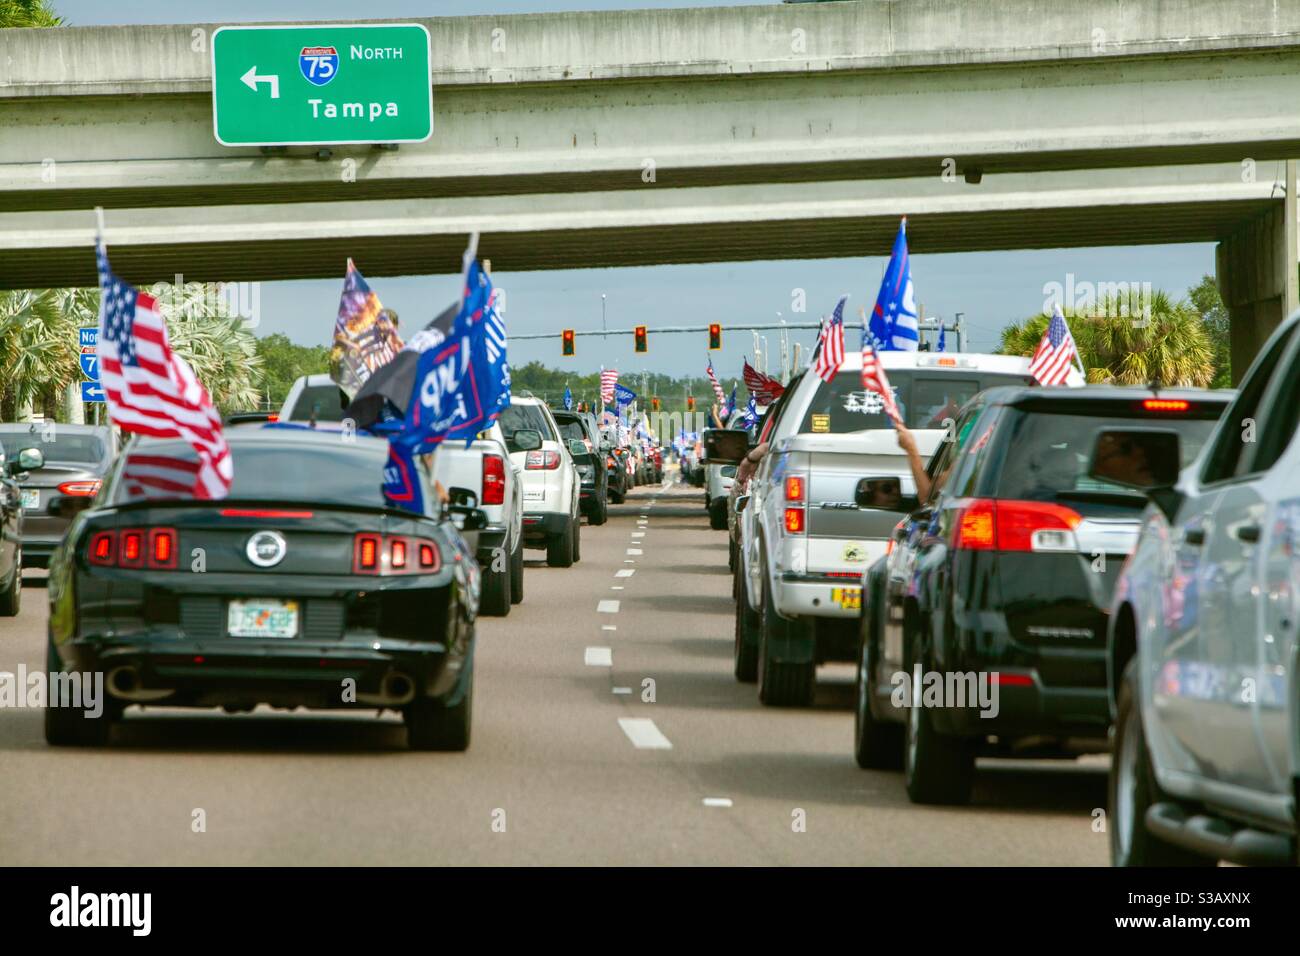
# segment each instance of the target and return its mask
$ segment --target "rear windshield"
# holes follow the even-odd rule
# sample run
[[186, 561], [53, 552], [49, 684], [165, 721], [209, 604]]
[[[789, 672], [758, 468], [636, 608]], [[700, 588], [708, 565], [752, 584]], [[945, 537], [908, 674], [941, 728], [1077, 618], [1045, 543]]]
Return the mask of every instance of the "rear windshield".
[[344, 416], [343, 396], [337, 385], [332, 382], [326, 385], [309, 385], [304, 388], [289, 411], [288, 420], [305, 422], [314, 419], [319, 422], [341, 422]]
[[[228, 497], [232, 500], [296, 501], [367, 507], [387, 507], [382, 491], [383, 469], [387, 460], [386, 447], [376, 442], [300, 443], [292, 440], [274, 443], [231, 443], [234, 480]], [[198, 459], [190, 446], [175, 442], [158, 442], [137, 446], [124, 456], [114, 475], [109, 501], [115, 505], [150, 500], [191, 499]]]
[[535, 430], [541, 433], [543, 440], [557, 441], [556, 436], [545, 413], [539, 405], [512, 405], [502, 412], [498, 420], [508, 444], [513, 444], [513, 433], [520, 430]]
[[586, 434], [580, 422], [576, 420], [569, 420], [557, 419], [556, 423], [563, 438], [567, 440], [585, 440]]
[[1021, 410], [1008, 423], [1010, 432], [996, 483], [996, 495], [1001, 498], [1044, 501], [1088, 500], [1092, 496], [1115, 499], [1118, 504], [1127, 496], [1136, 508], [1145, 505], [1145, 497], [1122, 486], [1089, 477], [1087, 472], [1098, 432], [1110, 428], [1158, 428], [1176, 431], [1180, 438], [1180, 467], [1185, 466], [1194, 458], [1206, 441], [1217, 419], [1115, 414], [1057, 414]]
[[6, 458], [13, 460], [22, 449], [38, 448], [48, 463], [94, 464], [102, 461], [106, 453], [105, 443], [99, 435], [83, 433], [77, 434], [61, 432], [56, 425], [52, 430], [51, 441], [42, 441], [42, 431], [39, 427], [35, 433], [25, 429], [20, 432], [0, 432], [0, 441], [3, 445]]
[[[955, 419], [957, 411], [981, 390], [997, 386], [1033, 384], [1033, 379], [1026, 375], [1001, 373], [950, 373], [927, 370], [898, 369], [886, 372], [906, 426], [913, 429], [943, 429], [946, 419]], [[803, 433], [840, 434], [872, 429], [892, 428], [880, 396], [863, 387], [859, 371], [842, 371], [829, 383], [821, 382], [799, 430]]]

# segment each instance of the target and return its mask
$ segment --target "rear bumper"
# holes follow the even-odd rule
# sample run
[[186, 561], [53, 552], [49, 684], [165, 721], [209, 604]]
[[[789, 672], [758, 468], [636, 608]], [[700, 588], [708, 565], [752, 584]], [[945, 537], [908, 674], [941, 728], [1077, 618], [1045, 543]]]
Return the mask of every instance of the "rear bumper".
[[[1108, 697], [1105, 688], [1067, 687], [1050, 687], [1043, 685], [1034, 671], [1000, 671], [994, 688], [993, 670], [975, 672], [982, 678], [987, 675], [991, 706], [982, 709], [991, 715], [983, 718], [981, 707], [947, 708], [935, 711], [935, 727], [942, 732], [964, 736], [993, 735], [1010, 738], [1044, 737], [1061, 738], [1105, 738], [1110, 724]], [[1030, 682], [1023, 684], [1007, 684], [1008, 679]]]
[[541, 545], [548, 537], [563, 534], [570, 520], [568, 514], [525, 512], [523, 519], [523, 531], [525, 543]]
[[842, 619], [856, 619], [860, 616], [862, 587], [861, 578], [830, 579], [815, 575], [802, 575], [784, 571], [773, 589], [773, 600], [779, 615], [790, 618], [811, 617]]

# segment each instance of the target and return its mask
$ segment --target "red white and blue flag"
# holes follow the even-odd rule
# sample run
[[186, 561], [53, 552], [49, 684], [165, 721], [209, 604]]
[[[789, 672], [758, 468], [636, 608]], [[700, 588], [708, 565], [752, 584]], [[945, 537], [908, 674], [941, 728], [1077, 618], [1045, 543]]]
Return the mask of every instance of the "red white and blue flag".
[[710, 355], [706, 369], [707, 376], [710, 382], [716, 397], [719, 406], [726, 406], [726, 397], [722, 387], [717, 378], [713, 368]]
[[[219, 415], [208, 394], [187, 363], [170, 349], [164, 320], [155, 299], [116, 277], [111, 271], [102, 240], [97, 240], [96, 253], [101, 295], [98, 341], [100, 377], [110, 417], [124, 432], [159, 438], [184, 440], [196, 451], [198, 468], [168, 466], [156, 479], [167, 483], [167, 491], [182, 494], [187, 490], [197, 499], [219, 499], [227, 496], [233, 479], [233, 465]], [[148, 482], [147, 473], [135, 479]]]
[[906, 216], [900, 223], [889, 263], [881, 282], [876, 302], [866, 331], [876, 348], [882, 350], [917, 350], [919, 346], [919, 325], [906, 236]]
[[608, 405], [613, 401], [615, 393], [615, 387], [618, 381], [619, 372], [615, 369], [608, 370], [602, 369], [600, 375], [600, 385], [602, 405]]
[[1060, 385], [1081, 386], [1086, 382], [1075, 343], [1058, 303], [1054, 308], [1051, 320], [1030, 362], [1029, 371], [1042, 385]]
[[862, 384], [867, 390], [880, 396], [885, 413], [897, 424], [902, 424], [902, 418], [895, 399], [894, 393], [875, 348], [864, 336], [861, 355], [862, 359], [861, 378]]
[[743, 364], [742, 377], [748, 389], [758, 402], [768, 406], [772, 404], [783, 394], [784, 388], [778, 380], [755, 369], [749, 364], [746, 357]]
[[843, 310], [849, 296], [845, 294], [840, 297], [829, 320], [823, 322], [813, 364], [813, 372], [824, 381], [831, 382], [843, 363], [845, 356], [845, 346], [843, 316]]

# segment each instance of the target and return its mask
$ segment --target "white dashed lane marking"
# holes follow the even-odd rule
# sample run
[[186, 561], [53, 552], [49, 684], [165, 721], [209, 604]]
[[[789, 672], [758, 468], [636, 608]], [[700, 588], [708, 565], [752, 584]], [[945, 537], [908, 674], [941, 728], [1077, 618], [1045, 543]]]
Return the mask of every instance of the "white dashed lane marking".
[[620, 608], [620, 602], [617, 600], [606, 599], [599, 602], [597, 608], [598, 613], [618, 613]]
[[635, 574], [635, 569], [621, 569], [617, 571], [615, 576], [619, 578], [629, 578]]
[[729, 808], [733, 806], [733, 801], [729, 798], [707, 797], [703, 799], [703, 805], [707, 807], [712, 807]]
[[637, 749], [672, 749], [672, 744], [662, 733], [650, 718], [619, 718], [618, 722], [625, 734]]
[[643, 550], [635, 548], [630, 548], [626, 550], [626, 554], [630, 555], [639, 556], [643, 555]]
[[585, 652], [584, 663], [589, 666], [608, 667], [612, 667], [612, 649], [607, 647], [588, 646]]

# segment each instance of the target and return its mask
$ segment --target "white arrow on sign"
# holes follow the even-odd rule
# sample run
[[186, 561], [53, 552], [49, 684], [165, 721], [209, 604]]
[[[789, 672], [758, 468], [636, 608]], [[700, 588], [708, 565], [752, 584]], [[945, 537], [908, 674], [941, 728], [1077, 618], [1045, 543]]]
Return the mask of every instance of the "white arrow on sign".
[[257, 75], [255, 64], [241, 77], [241, 81], [257, 93], [257, 84], [265, 82], [270, 84], [271, 94], [272, 99], [279, 98], [279, 75]]

